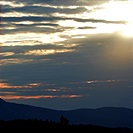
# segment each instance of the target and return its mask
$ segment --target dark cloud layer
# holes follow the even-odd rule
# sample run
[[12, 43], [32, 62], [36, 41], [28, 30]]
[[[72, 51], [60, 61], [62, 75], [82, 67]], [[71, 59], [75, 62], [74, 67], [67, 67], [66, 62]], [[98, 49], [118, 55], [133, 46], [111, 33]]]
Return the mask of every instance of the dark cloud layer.
[[49, 15], [53, 13], [63, 13], [68, 14], [81, 13], [87, 11], [87, 9], [83, 7], [79, 7], [74, 9], [66, 8], [60, 8], [48, 7], [34, 6], [26, 6], [13, 8], [9, 6], [6, 7], [6, 6], [1, 9], [3, 9], [2, 11], [3, 13], [14, 12], [21, 12], [25, 13], [40, 14], [48, 14], [46, 15], [50, 14]]
[[125, 21], [111, 21], [99, 19], [85, 19], [71, 18], [67, 17], [69, 18], [65, 17], [67, 18], [61, 17], [53, 17], [55, 16], [43, 17], [30, 16], [28, 17], [2, 17], [2, 21], [5, 22], [13, 22], [28, 21], [40, 22], [43, 21], [50, 21], [65, 20], [74, 20], [80, 22], [86, 22], [101, 23], [115, 23], [118, 24], [116, 23], [120, 24], [124, 24], [127, 22]]
[[[6, 33], [11, 34], [12, 32], [12, 34], [16, 33], [27, 32], [27, 30], [30, 32], [50, 33], [51, 31], [51, 33], [64, 31], [66, 29], [70, 27], [63, 28], [65, 27], [62, 27], [55, 23], [60, 20], [66, 21], [64, 20], [72, 20], [76, 22], [76, 21], [79, 22], [84, 22], [99, 23], [116, 24], [125, 24], [128, 22], [124, 21], [110, 21], [106, 20], [90, 19], [84, 19], [70, 18], [56, 17], [52, 16], [48, 17], [36, 17], [30, 16], [32, 17], [3, 17], [2, 20], [3, 22], [7, 22], [12, 24], [3, 24], [3, 31], [2, 29], [3, 34], [8, 34]], [[38, 24], [13, 24], [13, 22], [20, 22], [22, 21], [30, 21], [36, 23]], [[4, 29], [4, 27], [6, 28], [6, 26], [9, 27], [11, 26], [15, 28], [14, 29]], [[87, 27], [90, 29], [96, 29], [96, 27]], [[80, 27], [79, 29], [85, 29], [84, 27]], [[38, 23], [41, 22], [45, 22], [45, 21], [48, 23]], [[44, 28], [38, 26], [45, 26]], [[47, 26], [51, 26], [49, 27], [45, 27]]]
[[18, 3], [21, 2], [28, 4], [35, 4], [33, 3], [40, 4], [46, 4], [60, 6], [81, 6], [82, 5], [83, 6], [88, 5], [92, 6], [93, 5], [98, 5], [106, 2], [110, 0], [101, 0], [103, 1], [99, 0], [101, 1], [97, 0], [93, 1], [94, 0], [27, 0], [29, 1], [23, 0], [18, 0], [20, 1], [16, 0], [14, 1]]
[[[48, 45], [25, 46], [18, 46], [10, 47], [12, 46], [4, 47], [3, 48], [1, 52], [12, 52], [15, 54], [14, 55], [7, 56], [1, 58], [3, 59], [15, 59], [28, 60], [28, 59], [33, 61], [29, 63], [23, 63], [11, 65], [12, 66], [8, 65], [3, 67], [3, 72], [12, 71], [12, 67], [19, 68], [18, 70], [21, 70], [21, 78], [16, 75], [17, 81], [19, 78], [26, 79], [27, 75], [27, 72], [29, 73], [31, 72], [31, 76], [34, 75], [33, 77], [37, 80], [38, 78], [39, 77], [35, 75], [38, 75], [43, 79], [48, 78], [46, 79], [52, 78], [52, 81], [56, 80], [60, 82], [61, 79], [62, 81], [66, 77], [71, 81], [72, 79], [76, 80], [77, 79], [84, 79], [86, 80], [92, 78], [92, 79], [99, 78], [112, 78], [110, 79], [117, 78], [126, 78], [130, 79], [131, 77], [132, 63], [132, 52], [131, 50], [132, 46], [131, 44], [132, 40], [130, 39], [121, 39], [123, 38], [117, 35], [117, 34], [112, 36], [111, 34], [109, 35], [103, 36], [103, 37], [99, 35], [99, 39], [95, 39], [96, 36], [92, 36], [91, 39], [87, 38], [83, 40], [82, 39], [78, 40], [76, 39], [71, 42], [72, 43], [76, 42], [80, 44], [80, 45], [74, 47], [66, 48], [64, 46]], [[61, 49], [74, 49], [74, 51], [69, 53], [57, 53], [45, 55], [31, 55], [25, 55], [28, 51], [39, 50], [49, 50], [52, 49], [56, 50]], [[45, 74], [50, 72], [51, 74], [48, 76], [44, 77], [40, 75]], [[36, 70], [36, 72], [32, 73], [32, 72], [33, 71], [28, 69], [32, 68]], [[8, 76], [6, 76], [10, 78], [7, 80], [11, 80], [10, 75], [11, 77], [10, 72]], [[64, 78], [62, 80], [61, 76], [61, 74]], [[7, 74], [3, 74], [4, 77]], [[44, 61], [46, 60], [44, 59], [50, 59], [48, 60]], [[24, 70], [26, 73], [24, 75]], [[13, 75], [15, 76], [15, 72]], [[14, 70], [17, 71], [17, 69]], [[65, 46], [65, 41], [64, 44]], [[27, 81], [29, 80], [24, 80]]]

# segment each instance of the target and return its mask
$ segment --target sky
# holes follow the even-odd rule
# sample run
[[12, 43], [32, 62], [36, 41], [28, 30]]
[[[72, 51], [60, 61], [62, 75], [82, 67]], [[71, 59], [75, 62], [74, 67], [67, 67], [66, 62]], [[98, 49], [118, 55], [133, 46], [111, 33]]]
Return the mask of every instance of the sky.
[[133, 20], [132, 16], [133, 8], [133, 0], [1, 0], [0, 3], [1, 20], [0, 27], [0, 98], [6, 101], [18, 103], [59, 110], [69, 110], [81, 108], [117, 107], [122, 107], [133, 108], [133, 59]]

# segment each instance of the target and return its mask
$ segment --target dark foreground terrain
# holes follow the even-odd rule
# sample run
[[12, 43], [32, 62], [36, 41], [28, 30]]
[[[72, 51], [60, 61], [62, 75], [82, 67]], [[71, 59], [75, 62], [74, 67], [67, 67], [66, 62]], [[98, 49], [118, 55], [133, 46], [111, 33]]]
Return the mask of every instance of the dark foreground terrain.
[[79, 131], [91, 133], [95, 132], [96, 133], [128, 133], [133, 133], [133, 129], [131, 128], [120, 128], [122, 127], [113, 128], [101, 126], [94, 125], [80, 124], [75, 125], [69, 124], [69, 122], [66, 118], [62, 117], [60, 118], [60, 122], [48, 121], [47, 119], [46, 121], [40, 120], [34, 119], [36, 120], [20, 120], [22, 119], [6, 121], [1, 120], [0, 123], [0, 127], [1, 131], [5, 132], [6, 131], [13, 132], [11, 131], [18, 132], [30, 131], [39, 132], [37, 133], [41, 132], [56, 131], [60, 131], [64, 132], [69, 131]]
[[[82, 125], [79, 126], [79, 124], [94, 125], [105, 127], [118, 128], [116, 127], [127, 128], [133, 128], [133, 109], [126, 108], [120, 107], [107, 107], [92, 109], [85, 109], [81, 108], [81, 109], [70, 110], [64, 111], [66, 110], [56, 110], [45, 108], [38, 107], [27, 105], [14, 103], [8, 102], [2, 99], [0, 99], [0, 120], [2, 120], [4, 121], [0, 123], [4, 125], [12, 125], [16, 127], [19, 126], [30, 126], [33, 128], [37, 126], [39, 123], [39, 128], [45, 128], [54, 123], [46, 123], [46, 120], [56, 122], [54, 126], [63, 128], [62, 127], [62, 124], [60, 127], [60, 119], [61, 115], [65, 116], [69, 121], [69, 126], [67, 123], [67, 128], [88, 128], [88, 125], [87, 127]], [[21, 120], [43, 120], [41, 121], [30, 121], [32, 122], [26, 121], [20, 121]], [[16, 122], [13, 120], [20, 120]], [[74, 125], [78, 125], [78, 127], [76, 126]], [[99, 127], [97, 127], [98, 129], [99, 131]], [[0, 126], [1, 129], [1, 124]]]

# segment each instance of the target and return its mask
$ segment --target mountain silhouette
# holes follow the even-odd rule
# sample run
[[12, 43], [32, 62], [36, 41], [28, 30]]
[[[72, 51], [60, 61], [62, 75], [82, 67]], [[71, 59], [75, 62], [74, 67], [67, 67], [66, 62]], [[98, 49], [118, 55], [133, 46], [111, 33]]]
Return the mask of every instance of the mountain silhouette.
[[59, 122], [60, 116], [64, 116], [68, 119], [70, 124], [89, 124], [101, 126], [112, 127], [122, 127], [133, 128], [133, 109], [120, 107], [105, 107], [93, 109], [83, 108], [71, 110], [63, 111], [65, 110], [56, 110], [47, 108], [39, 107], [24, 104], [20, 104], [9, 102], [4, 101], [6, 100], [0, 99], [0, 120], [4, 120], [6, 121], [10, 120], [23, 119], [30, 119], [47, 120], [51, 120], [57, 122]]

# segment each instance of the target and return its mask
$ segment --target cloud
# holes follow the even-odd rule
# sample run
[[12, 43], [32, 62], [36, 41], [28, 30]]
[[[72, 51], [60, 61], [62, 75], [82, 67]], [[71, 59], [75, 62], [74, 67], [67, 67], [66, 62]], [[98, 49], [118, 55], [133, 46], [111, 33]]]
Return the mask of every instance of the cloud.
[[73, 20], [80, 22], [86, 22], [99, 23], [106, 23], [119, 24], [126, 24], [128, 22], [124, 21], [111, 21], [99, 19], [82, 19], [76, 18]]
[[24, 88], [22, 89], [26, 88], [30, 88], [34, 87], [38, 86], [37, 87], [41, 85], [37, 83], [30, 84], [28, 85], [21, 85], [23, 86], [17, 85], [11, 85], [7, 83], [4, 82], [0, 82], [0, 89], [20, 89]]
[[9, 100], [22, 99], [49, 99], [62, 98], [68, 98], [66, 99], [76, 98], [83, 97], [80, 95], [72, 95], [74, 94], [70, 95], [64, 95], [58, 96], [46, 95], [42, 95], [30, 96], [32, 95], [28, 96], [22, 96], [16, 95], [18, 96], [11, 95], [13, 93], [7, 93], [10, 95], [3, 96], [1, 96], [2, 99]]
[[38, 22], [45, 21], [54, 21], [61, 20], [65, 20], [68, 18], [56, 17], [53, 16], [52, 18], [51, 16], [47, 17], [31, 16], [27, 16], [29, 17], [2, 17], [2, 21], [5, 22], [15, 22], [28, 21]]
[[96, 29], [96, 27], [91, 27], [87, 26], [89, 27], [85, 26], [87, 27], [78, 27], [78, 29]]
[[[61, 41], [65, 40], [70, 39], [69, 37], [74, 35], [75, 33], [77, 38], [80, 37], [84, 36], [85, 38], [85, 35], [91, 33], [92, 30], [88, 30], [93, 28], [93, 32], [97, 32], [97, 29], [101, 26], [97, 24], [101, 23], [106, 24], [123, 25], [127, 24], [127, 22], [123, 20], [117, 20], [113, 21], [104, 19], [90, 18], [85, 19], [87, 18], [83, 15], [89, 14], [87, 16], [93, 12], [97, 10], [99, 10], [104, 7], [98, 5], [107, 2], [108, 1], [93, 1], [81, 0], [64, 1], [53, 0], [47, 1], [38, 0], [40, 1], [33, 0], [35, 1], [24, 1], [26, 0], [18, 1], [17, 0], [12, 3], [10, 1], [4, 2], [2, 10], [3, 15], [2, 20], [2, 27], [3, 27], [2, 31], [3, 37], [5, 34], [5, 39], [8, 34], [13, 34], [13, 36], [10, 36], [10, 38], [13, 38], [12, 44], [7, 41], [2, 43], [4, 44], [13, 45], [22, 45], [23, 41], [23, 39], [19, 39], [15, 40], [13, 39], [18, 38], [18, 37], [14, 35], [19, 34], [21, 34], [17, 36], [23, 36], [25, 39], [25, 35], [29, 37], [28, 33], [36, 33], [36, 37], [32, 38], [34, 41], [38, 41], [44, 43], [43, 36], [44, 33], [46, 37], [46, 43], [54, 43], [58, 40], [58, 44]], [[64, 38], [66, 34], [70, 34], [68, 38]], [[42, 34], [40, 38], [39, 39], [38, 33]], [[65, 5], [76, 5], [74, 6], [67, 6]], [[84, 4], [87, 6], [82, 6], [82, 4]], [[17, 40], [21, 40], [18, 43]], [[56, 1], [57, 3], [59, 5], [56, 5]], [[55, 39], [55, 37], [58, 38], [58, 39]], [[20, 33], [24, 33], [23, 35]], [[31, 38], [28, 39], [31, 40]], [[79, 34], [81, 33], [82, 35]]]
[[[10, 24], [9, 26], [8, 24], [5, 28], [3, 26], [3, 31], [2, 29], [3, 34], [12, 34], [23, 33], [27, 33], [27, 31], [28, 29], [28, 32], [33, 33], [47, 33], [45, 34], [51, 33], [60, 32], [64, 30], [63, 28], [58, 27], [58, 24], [54, 24], [50, 23], [52, 24], [48, 23], [44, 23], [46, 24], [32, 24], [28, 25], [24, 24], [12, 24], [11, 27], [12, 27], [14, 28], [10, 28]], [[8, 26], [9, 28], [6, 27]], [[57, 27], [56, 29], [54, 28]]]
[[68, 54], [72, 52], [75, 52], [75, 49], [73, 45], [68, 47], [69, 46], [65, 47], [63, 45], [59, 46], [58, 45], [54, 45], [46, 44], [48, 45], [43, 45], [27, 46], [3, 46], [0, 54], [1, 56], [1, 65], [5, 66], [12, 65], [27, 64], [27, 66], [30, 62], [32, 64], [39, 62], [50, 62], [52, 61], [54, 56], [62, 55], [66, 53]]
[[60, 8], [51, 7], [43, 6], [39, 5], [41, 6], [26, 6], [13, 8], [9, 6], [2, 7], [4, 8], [3, 9], [2, 13], [14, 12], [29, 13], [34, 14], [38, 15], [36, 14], [42, 14], [40, 15], [44, 14], [51, 15], [54, 13], [59, 13], [72, 14], [81, 13], [86, 11], [88, 10], [84, 7], [68, 8], [70, 7], [66, 8], [65, 7], [63, 8], [58, 7]]
[[[84, 26], [89, 24], [87, 23], [97, 23], [114, 24], [123, 24], [123, 25], [127, 23], [126, 21], [110, 21], [106, 20], [92, 19], [88, 19], [72, 18], [56, 17], [53, 16], [49, 17], [4, 17], [3, 16], [2, 21], [7, 23], [9, 24], [4, 24], [3, 27], [2, 33], [5, 34], [9, 34], [26, 33], [46, 33], [44, 34], [58, 33], [63, 34], [61, 33], [71, 29], [72, 31], [74, 28], [74, 26], [78, 26], [78, 24], [80, 28], [78, 29], [82, 29], [83, 32], [83, 29], [96, 29], [96, 26]], [[72, 27], [66, 26], [63, 24], [68, 24], [67, 21], [72, 21], [70, 26]], [[63, 25], [61, 25], [61, 23], [60, 25], [61, 20]], [[80, 25], [85, 25], [81, 27]], [[22, 22], [22, 24], [19, 23]], [[66, 20], [66, 23], [65, 22]], [[32, 23], [34, 24], [31, 24]]]
[[22, 3], [20, 2], [28, 4], [32, 4], [36, 3], [37, 5], [37, 3], [42, 4], [47, 4], [57, 6], [77, 6], [81, 5], [79, 6], [83, 5], [82, 6], [89, 5], [93, 6], [91, 5], [98, 5], [106, 2], [109, 0], [101, 0], [103, 1], [95, 0], [96, 1], [88, 0], [66, 0], [68, 1], [64, 0], [60, 1], [61, 0], [28, 0], [30, 1], [22, 0], [17, 1], [19, 0], [15, 0], [16, 3]]

